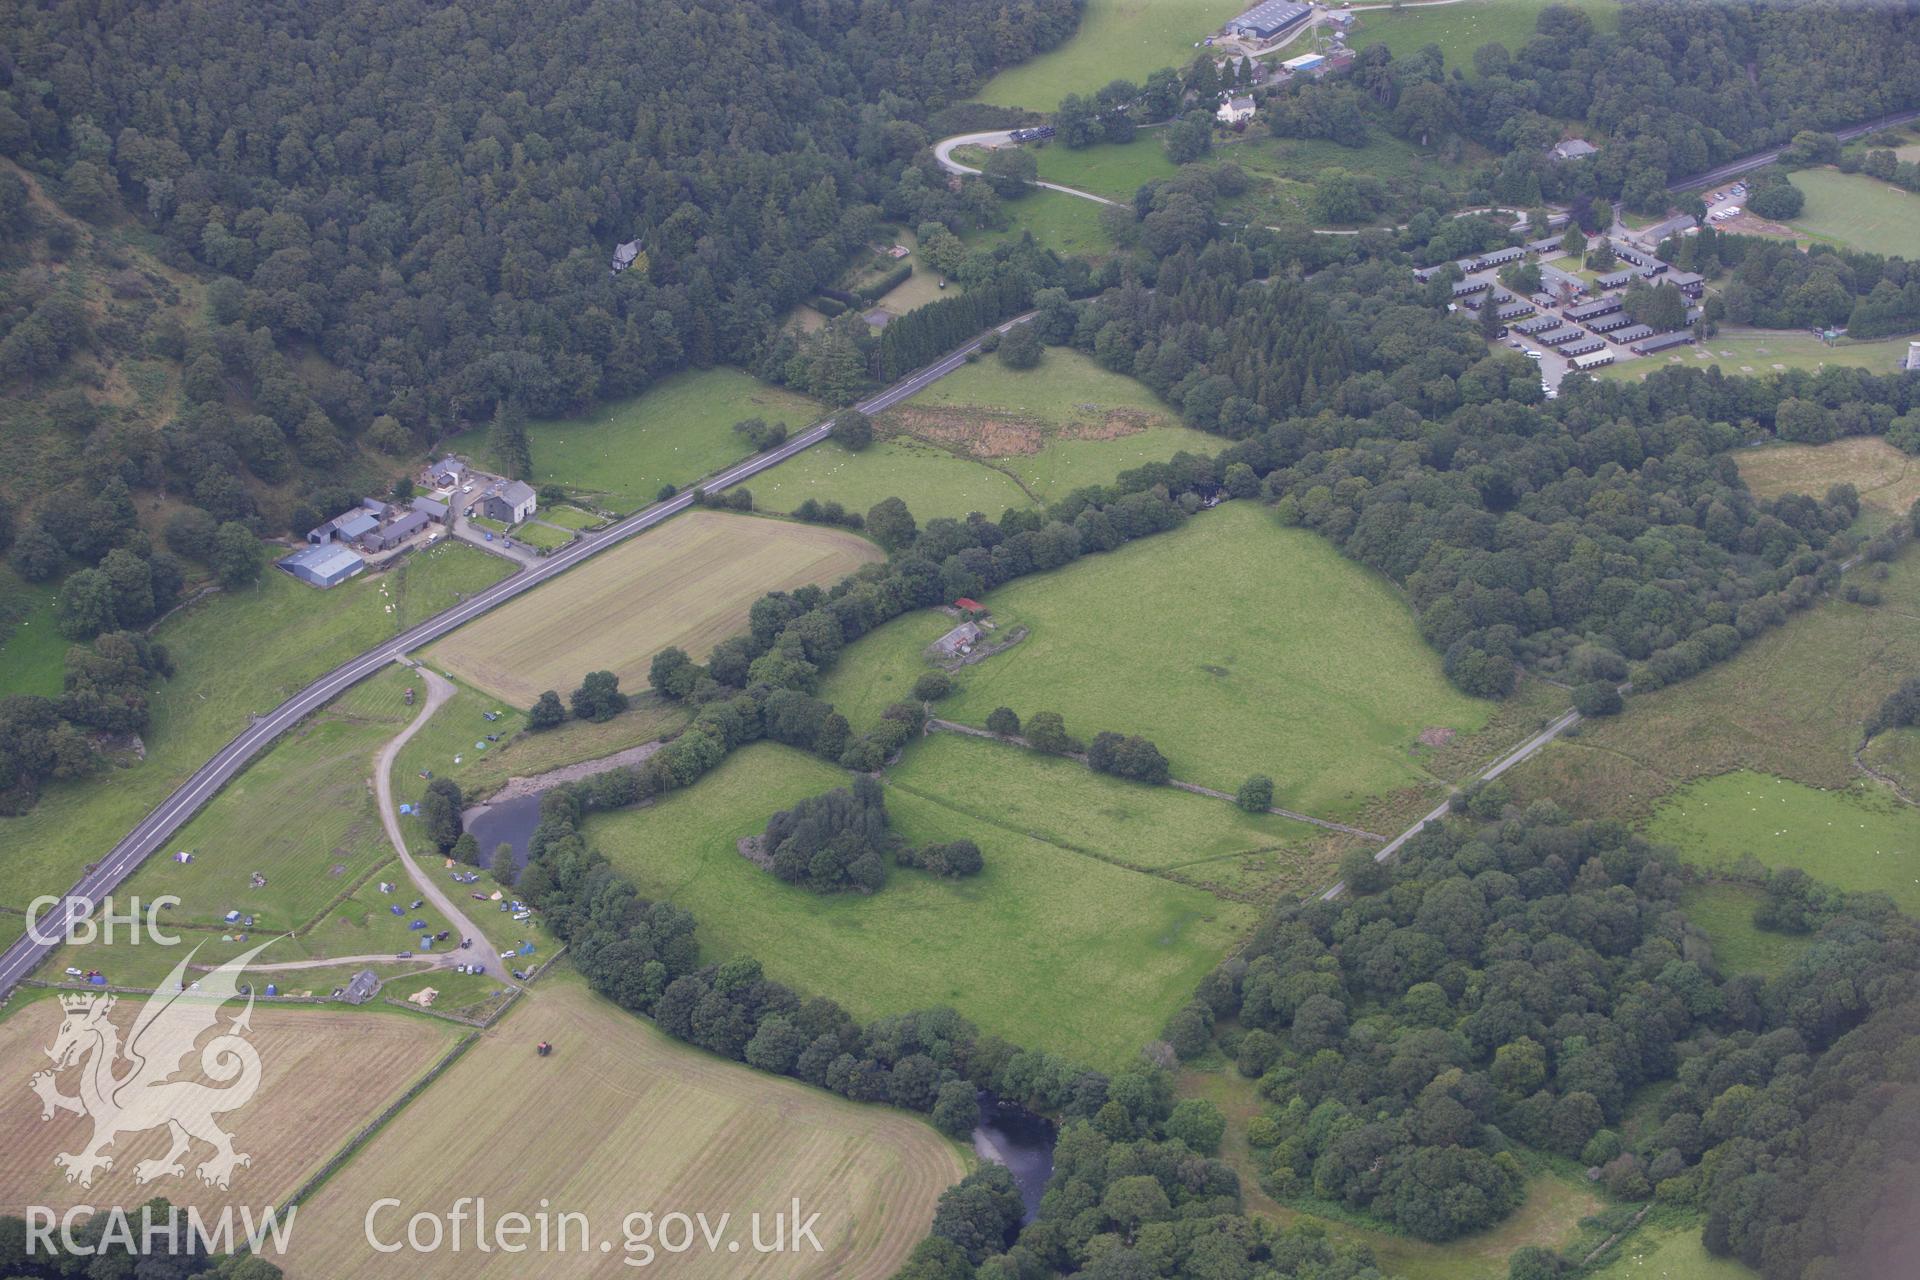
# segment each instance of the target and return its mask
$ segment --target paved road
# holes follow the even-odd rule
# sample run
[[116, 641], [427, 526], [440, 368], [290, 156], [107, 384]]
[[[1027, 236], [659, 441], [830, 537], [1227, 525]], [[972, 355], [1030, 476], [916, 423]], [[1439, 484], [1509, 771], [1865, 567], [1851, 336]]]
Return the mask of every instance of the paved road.
[[[1668, 184], [1668, 191], [1683, 192], [1709, 186], [1715, 186], [1740, 175], [1776, 162], [1786, 148], [1783, 146], [1763, 151], [1703, 172], [1679, 178]], [[1879, 130], [1920, 120], [1920, 111], [1909, 111], [1885, 116], [1866, 122], [1832, 131], [1843, 143]]]
[[376, 801], [388, 839], [422, 897], [440, 912], [460, 938], [442, 955], [444, 964], [456, 960], [461, 942], [469, 940], [476, 946], [487, 947], [487, 937], [470, 921], [459, 903], [446, 891], [440, 881], [429, 876], [410, 853], [399, 822], [392, 791], [392, 768], [400, 752], [436, 711], [458, 692], [452, 682], [422, 666], [412, 667], [427, 684], [427, 696], [419, 712], [406, 728], [382, 747], [374, 762]]
[[[148, 814], [41, 917], [35, 930], [45, 942], [25, 934], [0, 955], [0, 1000], [57, 948], [70, 922], [84, 918], [272, 741], [312, 712], [389, 663], [577, 565], [601, 551], [657, 525], [694, 504], [690, 490], [644, 509], [598, 532], [588, 534], [540, 561], [336, 668], [249, 725]], [[738, 484], [827, 439], [835, 421], [829, 417], [767, 453], [756, 455], [703, 481], [709, 492]], [[981, 342], [978, 337], [942, 359], [855, 406], [874, 414], [906, 399], [960, 367]], [[1033, 317], [1030, 311], [997, 327], [1001, 334]]]

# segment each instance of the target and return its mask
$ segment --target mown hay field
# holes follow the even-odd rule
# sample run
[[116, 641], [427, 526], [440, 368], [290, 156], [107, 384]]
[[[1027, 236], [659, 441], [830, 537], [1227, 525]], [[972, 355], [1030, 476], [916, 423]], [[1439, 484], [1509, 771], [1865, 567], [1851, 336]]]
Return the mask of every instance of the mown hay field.
[[1074, 33], [1054, 48], [997, 74], [976, 95], [980, 102], [1051, 112], [1068, 93], [1090, 94], [1118, 76], [1142, 83], [1152, 71], [1165, 67], [1187, 65], [1196, 55], [1191, 45], [1212, 34], [1246, 7], [1240, 0], [1089, 0]]
[[[882, 1278], [891, 1275], [926, 1232], [937, 1195], [965, 1171], [956, 1149], [923, 1121], [887, 1107], [859, 1105], [685, 1046], [588, 991], [583, 981], [563, 968], [540, 985], [302, 1206], [286, 1274], [299, 1280], [353, 1276], [437, 1280], [539, 1275], [553, 1277], [630, 1275], [621, 1222], [631, 1212], [732, 1214], [728, 1233], [743, 1249], [656, 1256], [647, 1271], [681, 1277], [733, 1276]], [[406, 1218], [418, 1211], [444, 1213], [463, 1196], [485, 1197], [489, 1214], [585, 1213], [592, 1230], [584, 1253], [574, 1228], [571, 1251], [515, 1255], [461, 1251], [375, 1253], [362, 1226], [374, 1201], [391, 1196], [402, 1203], [374, 1219], [381, 1237], [404, 1239]], [[822, 1251], [758, 1255], [750, 1249], [749, 1216], [788, 1210], [797, 1196], [805, 1214], [817, 1212]], [[543, 1039], [554, 1046], [552, 1057], [537, 1057], [534, 1046]]]
[[[739, 854], [736, 840], [761, 832], [772, 812], [850, 782], [848, 773], [797, 751], [764, 742], [738, 750], [697, 784], [646, 807], [593, 816], [587, 836], [648, 898], [667, 898], [695, 915], [706, 961], [750, 953], [776, 978], [808, 994], [828, 995], [862, 1018], [945, 1004], [992, 1033], [1111, 1072], [1133, 1059], [1239, 936], [1254, 924], [1261, 909], [982, 820], [942, 802], [943, 772], [958, 753], [938, 741], [911, 744], [885, 795], [894, 828], [913, 844], [969, 838], [982, 848], [986, 870], [960, 882], [895, 868], [884, 888], [872, 895], [820, 895], [780, 881]], [[1227, 841], [1232, 818], [1202, 807], [1220, 803], [1188, 797]], [[1010, 748], [982, 745], [1005, 754], [988, 763], [1002, 772], [1018, 773], [1022, 761]], [[1080, 808], [1085, 794], [1061, 797], [1064, 808]], [[1142, 860], [1166, 856], [1158, 847], [1142, 846]]]
[[715, 644], [744, 628], [751, 603], [767, 591], [791, 589], [807, 583], [829, 584], [883, 553], [866, 539], [838, 530], [694, 510], [637, 537], [473, 622], [425, 652], [427, 661], [521, 708], [530, 707], [544, 689], [568, 693], [589, 670], [613, 670], [629, 691], [643, 690], [651, 657], [664, 648], [677, 645], [702, 662]]
[[[136, 1206], [157, 1195], [210, 1210], [229, 1203], [254, 1207], [281, 1203], [347, 1141], [425, 1073], [453, 1045], [457, 1028], [435, 1019], [398, 1013], [255, 1006], [249, 1039], [260, 1056], [263, 1079], [250, 1102], [215, 1119], [253, 1163], [235, 1170], [226, 1192], [202, 1183], [195, 1168], [212, 1150], [199, 1142], [184, 1158], [184, 1177], [160, 1177], [142, 1186], [134, 1181], [137, 1162], [164, 1156], [169, 1145], [165, 1128], [122, 1136], [108, 1150], [113, 1168], [97, 1174], [91, 1188], [67, 1183], [53, 1156], [83, 1151], [92, 1131], [91, 1121], [64, 1112], [42, 1122], [40, 1099], [26, 1087], [29, 1076], [49, 1066], [44, 1050], [52, 1044], [63, 1017], [59, 1001], [43, 997], [18, 1006], [0, 1026], [0, 1124], [0, 1213], [21, 1214], [27, 1206]], [[125, 1039], [144, 1001], [122, 996], [110, 1017]], [[225, 1087], [200, 1073], [198, 1053], [188, 1055], [179, 1078]], [[59, 1080], [62, 1093], [76, 1093], [78, 1072], [70, 1069]], [[221, 1027], [244, 1006], [235, 1002], [222, 1010]]]
[[[1270, 512], [1255, 503], [1235, 502], [1196, 516], [1185, 527], [995, 589], [982, 603], [1031, 629], [1024, 642], [957, 673], [958, 692], [939, 705], [941, 715], [979, 726], [996, 706], [1011, 706], [1024, 720], [1040, 710], [1060, 712], [1070, 733], [1087, 740], [1101, 729], [1147, 736], [1168, 756], [1174, 777], [1230, 791], [1255, 772], [1275, 779], [1276, 804], [1330, 818], [1353, 816], [1388, 792], [1434, 785], [1421, 763], [1420, 737], [1475, 732], [1487, 724], [1495, 704], [1461, 695], [1442, 676], [1440, 656], [1421, 640], [1407, 604], [1393, 585], [1343, 557], [1313, 532], [1279, 527]], [[868, 723], [927, 669], [922, 649], [954, 624], [936, 612], [898, 618], [847, 650], [822, 691], [857, 726]]]

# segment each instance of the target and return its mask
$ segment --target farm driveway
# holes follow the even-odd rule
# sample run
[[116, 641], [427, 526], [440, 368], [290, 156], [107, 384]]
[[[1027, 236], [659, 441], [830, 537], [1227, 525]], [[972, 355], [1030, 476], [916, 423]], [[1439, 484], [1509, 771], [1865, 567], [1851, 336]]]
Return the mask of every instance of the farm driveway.
[[[487, 937], [469, 921], [460, 907], [438, 882], [427, 875], [409, 852], [398, 822], [391, 787], [392, 766], [400, 751], [438, 709], [457, 692], [456, 687], [449, 681], [423, 666], [412, 668], [425, 678], [428, 690], [424, 706], [409, 725], [382, 748], [375, 761], [375, 781], [377, 801], [383, 825], [396, 852], [419, 891], [464, 938], [484, 947]], [[456, 952], [442, 953], [444, 959], [451, 960]]]

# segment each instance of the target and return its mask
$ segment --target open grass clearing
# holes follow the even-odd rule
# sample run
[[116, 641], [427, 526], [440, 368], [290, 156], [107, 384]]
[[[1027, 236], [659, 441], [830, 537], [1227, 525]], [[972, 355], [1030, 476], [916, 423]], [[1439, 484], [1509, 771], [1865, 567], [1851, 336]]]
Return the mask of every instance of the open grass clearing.
[[994, 517], [1009, 508], [1052, 503], [1081, 486], [1110, 483], [1125, 469], [1167, 460], [1182, 449], [1207, 455], [1218, 451], [1219, 439], [1180, 425], [1172, 411], [1139, 383], [1104, 369], [1087, 356], [1068, 348], [1049, 347], [1037, 369], [1016, 372], [990, 356], [966, 366], [880, 417], [877, 443], [857, 455], [833, 448], [810, 450], [754, 485], [755, 498], [769, 510], [790, 511], [806, 498], [837, 501], [860, 513], [887, 496], [900, 496], [919, 519], [979, 512]]
[[1154, 70], [1170, 66], [1185, 67], [1198, 54], [1192, 45], [1213, 34], [1246, 7], [1240, 0], [1088, 0], [1076, 31], [1055, 48], [999, 73], [976, 95], [980, 102], [1051, 112], [1068, 93], [1089, 94], [1118, 77], [1141, 83]]
[[273, 569], [252, 588], [212, 595], [164, 622], [155, 637], [168, 645], [177, 673], [150, 691], [152, 718], [144, 761], [78, 781], [50, 786], [32, 812], [0, 821], [0, 877], [7, 905], [20, 906], [39, 893], [64, 891], [86, 864], [103, 856], [136, 822], [240, 730], [332, 667], [507, 575], [512, 568], [498, 557], [445, 541], [431, 550], [407, 556], [389, 573], [360, 576], [328, 591], [317, 590]]
[[1660, 367], [1718, 367], [1724, 374], [1760, 376], [1794, 369], [1813, 373], [1827, 367], [1858, 368], [1885, 375], [1897, 372], [1907, 351], [1907, 338], [1856, 341], [1840, 337], [1830, 344], [1806, 331], [1762, 330], [1724, 327], [1716, 335], [1699, 343], [1602, 367], [1595, 376], [1617, 380], [1639, 380]]
[[540, 509], [537, 514], [541, 520], [570, 529], [579, 530], [594, 528], [606, 522], [600, 515], [574, 506], [563, 504]]
[[29, 694], [51, 697], [61, 693], [64, 670], [64, 656], [71, 643], [58, 631], [57, 588], [54, 584], [28, 584], [8, 565], [0, 564], [0, 638], [0, 695]]
[[964, 818], [1209, 891], [1226, 898], [1266, 900], [1284, 891], [1310, 892], [1337, 878], [1330, 868], [1343, 845], [1327, 838], [1332, 833], [1274, 815], [1245, 813], [1232, 804], [1172, 788], [1143, 785], [1094, 773], [1076, 762], [973, 736], [939, 733], [914, 746], [902, 765], [889, 775], [890, 785], [952, 810]]
[[1707, 867], [1728, 867], [1748, 854], [1771, 868], [1798, 867], [1825, 884], [1852, 891], [1885, 893], [1909, 913], [1920, 911], [1920, 809], [1901, 803], [1884, 788], [1865, 783], [1840, 791], [1826, 791], [1772, 776], [1743, 770], [1691, 783], [1663, 801], [1645, 827], [1651, 840], [1674, 847], [1685, 859]]
[[1757, 1274], [1736, 1260], [1713, 1257], [1705, 1248], [1699, 1223], [1649, 1224], [1620, 1242], [1609, 1257], [1588, 1274], [1595, 1280], [1754, 1280]]
[[530, 707], [544, 689], [556, 689], [564, 696], [591, 670], [613, 670], [628, 690], [643, 690], [651, 657], [664, 648], [677, 645], [702, 662], [714, 644], [744, 628], [750, 605], [762, 594], [810, 583], [831, 584], [862, 564], [882, 557], [876, 545], [846, 531], [694, 510], [602, 554], [466, 626], [427, 651], [427, 661], [520, 707]]
[[[809, 398], [761, 382], [734, 368], [714, 368], [675, 374], [638, 396], [599, 405], [576, 416], [529, 423], [526, 429], [533, 466], [532, 484], [561, 484], [624, 514], [653, 502], [664, 484], [686, 487], [746, 456], [751, 450], [731, 428], [735, 422], [754, 417], [786, 422], [795, 432], [822, 417], [823, 407]], [[445, 442], [446, 451], [466, 454], [485, 466], [495, 466], [483, 427]]]
[[1239, 1173], [1247, 1212], [1284, 1225], [1314, 1224], [1334, 1238], [1367, 1246], [1374, 1254], [1383, 1275], [1409, 1280], [1507, 1280], [1509, 1255], [1529, 1243], [1556, 1250], [1578, 1237], [1578, 1221], [1598, 1211], [1603, 1202], [1590, 1188], [1552, 1171], [1535, 1172], [1528, 1180], [1526, 1198], [1513, 1214], [1492, 1228], [1445, 1244], [1430, 1244], [1344, 1220], [1328, 1218], [1276, 1201], [1261, 1189], [1254, 1154], [1246, 1141], [1246, 1126], [1264, 1109], [1256, 1081], [1245, 1080], [1230, 1065], [1210, 1070], [1186, 1069], [1178, 1079], [1179, 1096], [1205, 1098], [1219, 1107], [1228, 1120], [1220, 1155]]
[[[859, 1105], [681, 1044], [588, 991], [584, 982], [563, 968], [540, 985], [302, 1206], [294, 1252], [284, 1263], [290, 1277], [391, 1276], [412, 1280], [524, 1275], [526, 1258], [457, 1252], [375, 1254], [362, 1225], [373, 1200], [397, 1196], [403, 1204], [376, 1224], [403, 1234], [407, 1217], [423, 1209], [442, 1214], [460, 1196], [485, 1196], [490, 1213], [580, 1212], [594, 1226], [589, 1248], [540, 1254], [542, 1276], [633, 1275], [623, 1262], [621, 1221], [631, 1211], [733, 1213], [730, 1232], [746, 1246], [749, 1215], [786, 1211], [794, 1197], [820, 1218], [816, 1228], [823, 1249], [751, 1257], [754, 1276], [882, 1279], [892, 1274], [924, 1235], [937, 1195], [965, 1171], [957, 1149], [923, 1121], [888, 1107]], [[693, 1277], [739, 1275], [742, 1262], [723, 1248], [672, 1257], [672, 1274]], [[533, 1046], [544, 1039], [555, 1047], [551, 1058], [536, 1058]]]
[[1150, 180], [1173, 178], [1180, 168], [1168, 156], [1159, 131], [1148, 131], [1123, 144], [1103, 144], [1073, 149], [1055, 141], [1034, 148], [1041, 179], [1123, 201], [1130, 201], [1135, 191]]
[[1905, 518], [1912, 504], [1920, 498], [1920, 461], [1876, 436], [1849, 438], [1821, 445], [1788, 444], [1740, 450], [1733, 454], [1743, 479], [1757, 498], [1770, 499], [1789, 492], [1823, 497], [1831, 485], [1852, 483], [1860, 494], [1864, 508], [1871, 508], [1875, 526]]
[[1524, 798], [1552, 797], [1579, 815], [1641, 820], [1671, 791], [1688, 781], [1746, 770], [1842, 792], [1860, 779], [1850, 755], [1859, 744], [1864, 720], [1902, 680], [1920, 668], [1920, 556], [1907, 552], [1892, 562], [1883, 605], [1870, 608], [1830, 598], [1749, 642], [1736, 657], [1675, 685], [1629, 698], [1623, 715], [1584, 723], [1576, 739], [1562, 739], [1508, 775]]
[[[1312, 532], [1283, 528], [1258, 504], [1236, 501], [1195, 517], [1185, 527], [998, 588], [983, 603], [1032, 628], [1025, 642], [960, 672], [957, 691], [940, 709], [949, 718], [980, 725], [996, 706], [1009, 705], [1024, 719], [1045, 709], [1062, 713], [1069, 732], [1086, 740], [1099, 730], [1144, 734], [1168, 756], [1175, 777], [1231, 791], [1250, 773], [1274, 777], [1277, 804], [1325, 817], [1353, 817], [1387, 792], [1432, 786], [1416, 751], [1420, 734], [1474, 733], [1488, 723], [1494, 704], [1463, 696], [1445, 682], [1438, 655], [1420, 640], [1406, 603], [1390, 584], [1342, 557]], [[922, 650], [953, 623], [931, 610], [896, 619], [847, 650], [822, 690], [856, 725], [867, 722], [926, 669]]]
[[536, 520], [520, 523], [510, 534], [514, 539], [536, 549], [551, 551], [567, 545], [575, 539], [572, 532], [553, 528]]
[[1806, 195], [1803, 213], [1790, 224], [1798, 231], [1813, 238], [1872, 253], [1920, 259], [1920, 196], [1863, 174], [1846, 174], [1828, 166], [1794, 172], [1789, 180]]
[[[970, 838], [983, 850], [986, 867], [981, 875], [955, 883], [897, 868], [877, 894], [821, 896], [779, 881], [738, 854], [736, 840], [760, 832], [773, 811], [849, 782], [847, 773], [789, 748], [762, 743], [737, 751], [698, 784], [647, 807], [592, 818], [588, 837], [650, 897], [667, 897], [699, 920], [703, 958], [755, 955], [771, 975], [809, 994], [829, 995], [862, 1018], [940, 1005], [950, 1005], [988, 1032], [1110, 1071], [1131, 1060], [1257, 915], [1257, 909], [985, 823], [895, 785], [886, 792], [894, 827], [913, 844]], [[910, 747], [900, 777], [923, 792], [939, 784], [932, 771], [913, 760], [922, 743]]]
[[1752, 973], [1771, 978], [1782, 972], [1805, 948], [1809, 939], [1758, 928], [1753, 922], [1753, 912], [1764, 898], [1758, 888], [1747, 884], [1723, 881], [1706, 883], [1687, 891], [1682, 903], [1687, 919], [1705, 930], [1712, 944], [1716, 964], [1723, 974]]
[[1081, 256], [1098, 260], [1114, 253], [1117, 247], [1100, 222], [1101, 204], [1064, 193], [1037, 189], [1005, 203], [1004, 208], [1012, 221], [1005, 229], [973, 229], [961, 236], [968, 249], [990, 249], [1005, 242], [1017, 242], [1030, 233], [1038, 245], [1066, 256]]
[[1861, 751], [1861, 762], [1905, 789], [1909, 796], [1920, 797], [1920, 729], [1907, 728], [1885, 731], [1875, 736]]
[[[1546, 6], [1545, 0], [1464, 0], [1458, 4], [1429, 6], [1413, 3], [1383, 11], [1359, 12], [1356, 30], [1350, 42], [1356, 50], [1384, 43], [1396, 58], [1407, 57], [1430, 43], [1440, 46], [1449, 72], [1455, 68], [1473, 76], [1472, 52], [1484, 44], [1496, 42], [1516, 51], [1534, 36], [1539, 15]], [[1569, 0], [1568, 6], [1583, 12], [1600, 32], [1614, 31], [1618, 27], [1620, 7], [1616, 0]]]
[[[455, 1027], [429, 1019], [369, 1010], [344, 1011], [255, 1005], [249, 1039], [259, 1054], [263, 1075], [252, 1100], [217, 1119], [253, 1163], [235, 1170], [228, 1191], [209, 1187], [197, 1177], [196, 1166], [212, 1149], [198, 1142], [185, 1159], [185, 1174], [139, 1185], [134, 1179], [137, 1162], [162, 1156], [169, 1146], [165, 1127], [124, 1135], [108, 1149], [114, 1163], [87, 1188], [68, 1183], [52, 1159], [57, 1152], [81, 1152], [93, 1127], [86, 1118], [63, 1113], [43, 1123], [39, 1098], [23, 1086], [30, 1075], [49, 1066], [44, 1050], [53, 1043], [63, 1014], [58, 1001], [43, 999], [21, 1004], [0, 1025], [0, 1073], [16, 1085], [0, 1093], [0, 1213], [20, 1214], [29, 1206], [136, 1206], [159, 1194], [177, 1204], [212, 1209], [228, 1204], [276, 1205], [321, 1167], [341, 1145], [424, 1074], [453, 1043]], [[142, 1006], [139, 998], [122, 998], [110, 1016], [125, 1038]], [[198, 1053], [186, 1056], [181, 1077], [222, 1086], [200, 1072]], [[70, 1071], [59, 1081], [64, 1092], [74, 1092], [77, 1073]], [[222, 1011], [222, 1025], [243, 1006], [235, 1002]]]

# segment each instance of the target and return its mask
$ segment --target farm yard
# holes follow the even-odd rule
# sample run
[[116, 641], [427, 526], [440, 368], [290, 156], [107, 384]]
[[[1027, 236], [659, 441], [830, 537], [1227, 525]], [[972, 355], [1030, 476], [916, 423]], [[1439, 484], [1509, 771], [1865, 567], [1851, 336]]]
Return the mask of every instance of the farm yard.
[[882, 554], [876, 545], [845, 531], [694, 510], [607, 552], [466, 626], [426, 651], [430, 663], [521, 708], [530, 707], [544, 689], [572, 690], [588, 670], [613, 670], [629, 692], [644, 690], [648, 665], [657, 651], [677, 644], [701, 662], [714, 644], [743, 628], [751, 603], [765, 592], [813, 583], [829, 584]]
[[253, 588], [218, 593], [166, 620], [154, 634], [172, 653], [177, 672], [150, 690], [152, 724], [144, 739], [146, 758], [93, 778], [50, 786], [36, 807], [24, 816], [0, 818], [0, 845], [9, 851], [5, 906], [23, 906], [33, 895], [67, 888], [84, 863], [99, 856], [247, 723], [347, 658], [506, 576], [511, 567], [496, 556], [445, 541], [430, 551], [409, 555], [395, 571], [356, 578], [329, 591], [316, 591], [277, 571], [267, 571]]
[[[81, 1150], [91, 1126], [84, 1118], [65, 1114], [43, 1123], [40, 1100], [24, 1086], [29, 1076], [48, 1065], [44, 1050], [52, 1044], [63, 1013], [57, 1000], [43, 999], [19, 1003], [0, 1024], [0, 1072], [13, 1086], [0, 1091], [0, 1189], [0, 1213], [20, 1214], [30, 1205], [135, 1205], [160, 1194], [179, 1204], [214, 1209], [226, 1204], [279, 1205], [357, 1131], [421, 1077], [455, 1043], [455, 1028], [445, 1022], [404, 1013], [255, 1006], [249, 1039], [259, 1053], [264, 1076], [251, 1102], [218, 1118], [253, 1163], [235, 1171], [225, 1192], [202, 1183], [194, 1166], [211, 1152], [203, 1143], [188, 1154], [185, 1176], [138, 1185], [134, 1176], [137, 1162], [163, 1155], [169, 1145], [164, 1127], [122, 1137], [110, 1149], [114, 1164], [87, 1189], [65, 1181], [53, 1155]], [[111, 1016], [124, 1035], [142, 1007], [139, 998], [124, 999]], [[189, 1078], [198, 1074], [198, 1054], [185, 1060]], [[66, 1092], [75, 1089], [71, 1072], [59, 1082]]]
[[1805, 210], [1789, 224], [1797, 231], [1813, 239], [1871, 253], [1901, 256], [1910, 259], [1920, 257], [1920, 196], [1863, 174], [1846, 174], [1830, 167], [1799, 170], [1789, 180], [1806, 195]]
[[879, 417], [877, 442], [861, 453], [819, 448], [794, 459], [754, 484], [756, 499], [771, 510], [790, 511], [806, 498], [837, 501], [861, 513], [883, 498], [898, 495], [919, 519], [979, 512], [996, 517], [1006, 509], [1056, 502], [1077, 487], [1108, 483], [1128, 468], [1167, 460], [1182, 449], [1211, 455], [1218, 439], [1178, 424], [1175, 414], [1139, 383], [1108, 371], [1072, 348], [1054, 347], [1034, 370], [1014, 371], [990, 356], [968, 365]]
[[1213, 33], [1248, 6], [1240, 0], [1089, 0], [1075, 32], [1057, 47], [997, 74], [975, 96], [979, 102], [1051, 112], [1067, 93], [1090, 93], [1117, 77], [1142, 82], [1150, 72], [1166, 66], [1185, 66], [1195, 55], [1192, 44]]
[[[754, 417], [785, 423], [795, 432], [819, 419], [826, 411], [817, 401], [764, 383], [734, 368], [714, 368], [681, 373], [663, 380], [642, 395], [601, 405], [575, 417], [527, 423], [526, 430], [535, 486], [557, 484], [591, 497], [600, 505], [626, 514], [652, 503], [664, 484], [686, 487], [742, 458], [751, 450], [731, 428], [735, 422]], [[467, 455], [483, 466], [494, 466], [483, 427], [444, 442], [446, 451]]]
[[1814, 372], [1826, 367], [1859, 368], [1888, 375], [1898, 370], [1907, 348], [1907, 338], [1861, 341], [1839, 338], [1830, 344], [1804, 331], [1760, 330], [1723, 327], [1717, 334], [1699, 344], [1641, 358], [1628, 359], [1595, 371], [1598, 377], [1614, 380], [1640, 380], [1659, 368], [1716, 366], [1726, 375], [1762, 375], [1792, 369]]
[[1906, 516], [1913, 502], [1920, 499], [1920, 460], [1887, 443], [1883, 436], [1851, 437], [1821, 445], [1781, 444], [1737, 451], [1733, 455], [1745, 483], [1758, 499], [1771, 499], [1790, 492], [1822, 497], [1833, 484], [1852, 483], [1862, 497], [1862, 522], [1873, 531]]
[[[1031, 627], [1031, 636], [1012, 649], [964, 670], [940, 714], [978, 726], [996, 706], [1008, 705], [1024, 718], [1041, 709], [1062, 712], [1069, 733], [1086, 739], [1102, 729], [1148, 736], [1167, 754], [1175, 777], [1230, 791], [1252, 772], [1276, 779], [1276, 804], [1328, 818], [1352, 818], [1389, 792], [1434, 787], [1415, 748], [1423, 734], [1436, 743], [1486, 726], [1494, 706], [1453, 691], [1397, 591], [1304, 530], [1282, 528], [1256, 503], [1234, 502], [1195, 517], [1187, 526], [996, 590], [983, 603]], [[849, 648], [821, 692], [858, 726], [869, 721], [925, 668], [922, 649], [953, 623], [930, 611], [897, 619]]]
[[[820, 1216], [816, 1231], [824, 1248], [756, 1257], [754, 1275], [885, 1280], [924, 1235], [938, 1194], [965, 1171], [957, 1149], [922, 1120], [883, 1106], [860, 1106], [682, 1045], [590, 992], [569, 970], [554, 973], [301, 1206], [294, 1251], [284, 1262], [289, 1277], [389, 1276], [415, 1280], [519, 1275], [520, 1258], [463, 1251], [376, 1254], [362, 1228], [371, 1203], [397, 1196], [404, 1206], [377, 1224], [384, 1235], [404, 1238], [406, 1217], [417, 1211], [443, 1212], [460, 1196], [485, 1196], [490, 1212], [584, 1213], [596, 1232], [585, 1248], [543, 1255], [542, 1276], [632, 1275], [623, 1261], [621, 1223], [630, 1211], [731, 1213], [743, 1239], [748, 1213], [786, 1210], [793, 1198]], [[672, 1258], [672, 1275], [739, 1275], [740, 1259], [718, 1251]], [[555, 1045], [552, 1058], [537, 1058], [533, 1046], [543, 1040]], [[601, 1237], [614, 1242], [611, 1254], [598, 1252]]]
[[[934, 768], [915, 759], [923, 746], [940, 759], [954, 759], [939, 742], [916, 744], [885, 796], [894, 827], [912, 844], [972, 838], [984, 853], [986, 870], [959, 883], [897, 868], [878, 894], [821, 896], [781, 881], [740, 856], [735, 841], [761, 831], [774, 811], [849, 782], [849, 774], [802, 753], [764, 742], [738, 750], [697, 784], [646, 807], [592, 817], [588, 838], [649, 897], [667, 897], [695, 915], [707, 960], [752, 953], [774, 977], [805, 993], [831, 996], [860, 1017], [949, 1005], [988, 1032], [1110, 1071], [1131, 1060], [1258, 914], [1257, 908], [978, 820], [933, 798], [945, 785]], [[1228, 829], [1230, 815], [1196, 808], [1218, 833]]]

